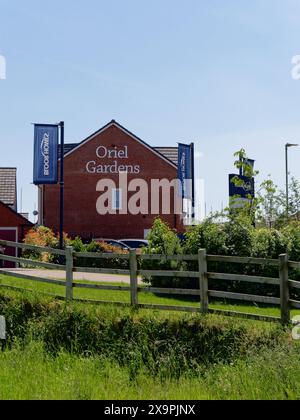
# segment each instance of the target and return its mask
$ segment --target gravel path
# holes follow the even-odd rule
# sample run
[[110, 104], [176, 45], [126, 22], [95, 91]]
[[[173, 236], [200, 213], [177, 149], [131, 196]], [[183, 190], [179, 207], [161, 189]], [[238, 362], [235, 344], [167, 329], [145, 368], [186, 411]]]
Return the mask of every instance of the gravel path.
[[[74, 273], [74, 280], [78, 281], [86, 281], [114, 283], [121, 283], [130, 284], [130, 277], [126, 275], [116, 275], [104, 274], [82, 273]], [[15, 273], [37, 277], [50, 279], [61, 280], [65, 280], [65, 272], [57, 270], [49, 270], [27, 269], [5, 269], [13, 275]], [[140, 278], [139, 280], [139, 284], [143, 284]], [[0, 273], [1, 275], [1, 268]]]

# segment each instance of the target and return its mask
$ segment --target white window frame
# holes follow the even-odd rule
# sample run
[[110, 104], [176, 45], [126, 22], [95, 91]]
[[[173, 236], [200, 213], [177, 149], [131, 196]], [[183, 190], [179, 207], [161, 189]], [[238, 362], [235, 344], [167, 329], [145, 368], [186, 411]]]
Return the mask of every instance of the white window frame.
[[144, 229], [144, 239], [147, 240], [148, 236], [151, 231], [151, 229]]
[[[113, 190], [112, 188], [112, 210], [117, 211], [121, 211], [123, 207], [123, 193], [122, 189], [118, 188], [114, 188]], [[119, 194], [119, 200], [119, 204], [117, 201], [117, 194]], [[117, 205], [118, 203], [119, 205], [119, 206]]]

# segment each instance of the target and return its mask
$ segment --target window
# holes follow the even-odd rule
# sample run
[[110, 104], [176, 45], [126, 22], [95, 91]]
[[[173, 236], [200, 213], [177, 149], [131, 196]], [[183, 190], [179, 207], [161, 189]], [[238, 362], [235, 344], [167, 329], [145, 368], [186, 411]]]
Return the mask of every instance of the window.
[[113, 189], [112, 192], [112, 202], [113, 210], [122, 210], [122, 190], [120, 189]]
[[151, 231], [151, 229], [145, 229], [144, 232], [144, 237], [147, 241], [148, 236]]

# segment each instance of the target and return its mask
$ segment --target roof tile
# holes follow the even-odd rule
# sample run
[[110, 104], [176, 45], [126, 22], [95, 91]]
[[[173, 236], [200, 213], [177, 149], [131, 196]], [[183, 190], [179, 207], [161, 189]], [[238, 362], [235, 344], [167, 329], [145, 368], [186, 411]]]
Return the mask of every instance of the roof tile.
[[17, 187], [16, 183], [16, 179], [17, 169], [15, 168], [0, 168], [0, 201], [1, 201], [5, 204], [16, 208]]

